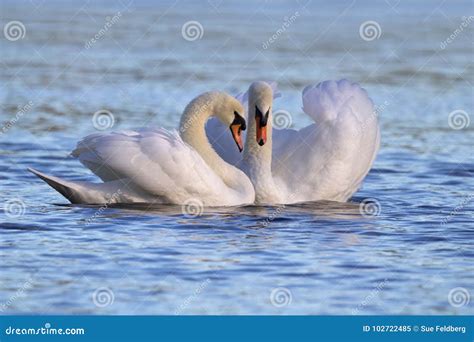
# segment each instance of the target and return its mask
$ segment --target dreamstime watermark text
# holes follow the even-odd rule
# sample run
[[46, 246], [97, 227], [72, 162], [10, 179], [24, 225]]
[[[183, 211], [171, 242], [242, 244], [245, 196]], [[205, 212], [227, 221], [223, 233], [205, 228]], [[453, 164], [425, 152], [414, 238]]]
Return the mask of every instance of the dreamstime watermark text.
[[4, 134], [14, 126], [24, 115], [32, 109], [34, 105], [33, 101], [30, 100], [28, 103], [22, 106], [18, 107], [18, 110], [15, 115], [12, 119], [7, 121], [2, 127], [0, 133]]
[[110, 17], [106, 17], [106, 20], [102, 28], [89, 40], [84, 45], [85, 49], [89, 49], [97, 42], [102, 39], [111, 28], [121, 19], [122, 15], [122, 14], [119, 10], [114, 16]]
[[469, 17], [465, 17], [461, 18], [463, 19], [460, 25], [452, 32], [450, 36], [440, 43], [440, 49], [442, 50], [446, 49], [447, 45], [451, 44], [464, 30], [465, 29], [474, 21], [474, 16], [470, 16]]
[[45, 323], [44, 327], [34, 328], [23, 328], [14, 327], [10, 326], [5, 329], [5, 334], [8, 335], [85, 335], [85, 328], [53, 328], [50, 323]]
[[273, 44], [282, 34], [286, 32], [289, 27], [293, 24], [300, 15], [301, 14], [297, 11], [289, 17], [284, 17], [284, 19], [283, 23], [266, 41], [262, 43], [262, 48], [265, 50], [269, 48], [269, 46]]

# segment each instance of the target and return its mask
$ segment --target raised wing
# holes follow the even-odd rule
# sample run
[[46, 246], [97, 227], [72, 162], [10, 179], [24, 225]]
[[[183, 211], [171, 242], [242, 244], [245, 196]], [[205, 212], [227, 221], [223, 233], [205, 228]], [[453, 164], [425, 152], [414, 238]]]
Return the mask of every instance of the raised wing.
[[291, 202], [325, 199], [340, 201], [345, 201], [357, 190], [370, 168], [378, 151], [380, 136], [377, 116], [372, 102], [368, 96], [366, 91], [357, 84], [344, 80], [338, 81], [326, 81], [313, 86], [306, 87], [303, 92], [303, 109], [306, 114], [313, 118], [314, 123], [298, 131], [289, 129], [277, 131], [273, 138], [274, 142], [272, 165], [272, 172], [276, 182], [288, 195]]

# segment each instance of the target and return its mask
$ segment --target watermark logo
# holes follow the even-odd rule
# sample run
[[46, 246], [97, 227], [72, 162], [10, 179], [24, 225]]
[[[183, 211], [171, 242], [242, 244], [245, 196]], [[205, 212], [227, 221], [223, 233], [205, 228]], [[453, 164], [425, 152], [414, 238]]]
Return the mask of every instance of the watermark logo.
[[468, 28], [472, 21], [474, 21], [474, 16], [468, 16], [470, 17], [465, 17], [461, 18], [463, 19], [460, 25], [454, 30], [450, 36], [446, 38], [443, 42], [440, 43], [440, 49], [442, 50], [446, 49], [447, 45], [448, 45], [454, 41], [464, 30], [464, 29]]
[[272, 290], [270, 296], [270, 301], [272, 305], [278, 308], [285, 307], [291, 304], [292, 300], [292, 295], [291, 291], [287, 288], [283, 287], [277, 287]]
[[287, 207], [284, 205], [280, 205], [282, 206], [277, 207], [265, 220], [261, 221], [259, 227], [264, 228], [268, 227], [271, 222], [281, 214], [281, 212]]
[[381, 205], [379, 201], [373, 198], [366, 198], [360, 203], [359, 207], [359, 211], [362, 216], [366, 217], [370, 217], [379, 216], [381, 211]]
[[94, 292], [92, 296], [92, 300], [94, 304], [98, 307], [103, 308], [113, 304], [115, 297], [114, 298], [114, 293], [110, 288], [106, 287], [98, 287]]
[[24, 201], [22, 199], [18, 198], [8, 199], [4, 204], [4, 211], [7, 217], [12, 218], [18, 218], [24, 215], [26, 211], [26, 205]]
[[92, 121], [94, 127], [98, 130], [105, 130], [110, 128], [114, 126], [115, 122], [115, 120], [114, 116], [110, 111], [103, 109], [101, 109], [93, 114]]
[[388, 279], [384, 279], [383, 281], [378, 284], [377, 285], [364, 299], [353, 311], [352, 309], [352, 315], [356, 315], [368, 305], [374, 302], [379, 297], [379, 293], [383, 290], [386, 285], [388, 281]]
[[470, 117], [468, 113], [466, 111], [458, 109], [451, 112], [448, 117], [448, 123], [450, 127], [451, 128], [455, 130], [460, 130], [469, 127], [470, 123]]
[[20, 106], [18, 106], [18, 110], [15, 115], [11, 120], [6, 121], [2, 127], [1, 126], [0, 133], [2, 134], [6, 133], [9, 130], [28, 112], [32, 109], [33, 105], [33, 101], [29, 101], [26, 105]]
[[457, 308], [465, 306], [469, 304], [470, 300], [470, 295], [469, 291], [465, 288], [461, 287], [457, 287], [452, 289], [451, 289], [448, 295], [448, 301], [450, 305]]
[[189, 21], [185, 23], [184, 23], [181, 30], [182, 36], [185, 40], [190, 41], [194, 41], [202, 39], [204, 32], [203, 26], [202, 26], [200, 22], [196, 21]]
[[474, 193], [463, 198], [463, 200], [442, 220], [441, 225], [445, 225], [446, 224], [456, 215], [462, 210], [464, 209], [466, 205], [467, 205], [471, 202], [474, 197]]
[[194, 218], [202, 215], [204, 209], [204, 205], [202, 201], [196, 198], [190, 198], [185, 201], [182, 206], [182, 211], [183, 215], [187, 217]]
[[372, 41], [380, 38], [382, 33], [381, 27], [380, 26], [378, 22], [374, 21], [365, 21], [360, 25], [359, 30], [359, 34], [362, 39], [366, 41]]
[[23, 285], [23, 286], [16, 291], [6, 302], [0, 305], [0, 313], [5, 311], [15, 302], [25, 296], [25, 295], [28, 290], [32, 288], [33, 284], [33, 279], [30, 277]]
[[24, 38], [26, 34], [26, 28], [24, 24], [22, 22], [18, 21], [9, 21], [4, 27], [4, 35], [7, 40], [12, 41], [16, 41]]
[[105, 23], [101, 29], [94, 35], [94, 37], [87, 41], [84, 45], [85, 49], [90, 49], [93, 45], [104, 37], [109, 30], [110, 29], [120, 20], [122, 16], [122, 12], [118, 12], [113, 16], [112, 17], [108, 16], [107, 15]]
[[291, 127], [292, 123], [292, 114], [287, 111], [283, 110], [279, 110], [274, 113], [273, 114], [272, 124], [275, 129], [286, 129]]
[[[198, 114], [193, 114], [188, 117], [183, 120], [180, 124], [179, 131], [182, 134], [192, 127], [198, 118]], [[210, 97], [206, 97], [208, 98], [205, 98], [204, 102], [201, 106], [202, 113], [214, 109], [212, 108], [213, 102]]]
[[262, 48], [265, 50], [269, 48], [273, 43], [277, 41], [280, 36], [295, 22], [300, 15], [301, 14], [297, 11], [289, 17], [284, 17], [283, 20], [283, 24], [275, 31], [273, 35], [264, 42], [262, 44]]
[[188, 306], [193, 302], [197, 300], [198, 298], [204, 291], [211, 282], [209, 278], [204, 281], [200, 283], [196, 289], [194, 290], [193, 294], [189, 296], [175, 309], [174, 313], [175, 315], [179, 315], [184, 311], [185, 311]]
[[[108, 209], [109, 205], [113, 203], [117, 203], [119, 201], [120, 197], [123, 193], [122, 193], [121, 189], [119, 189], [110, 195], [108, 195], [106, 203], [99, 208], [94, 214], [94, 215], [90, 217], [86, 220], [85, 225], [87, 226], [93, 223], [96, 219], [100, 217], [103, 212], [107, 209]], [[131, 161], [133, 165], [133, 161], [134, 163], [133, 157]]]

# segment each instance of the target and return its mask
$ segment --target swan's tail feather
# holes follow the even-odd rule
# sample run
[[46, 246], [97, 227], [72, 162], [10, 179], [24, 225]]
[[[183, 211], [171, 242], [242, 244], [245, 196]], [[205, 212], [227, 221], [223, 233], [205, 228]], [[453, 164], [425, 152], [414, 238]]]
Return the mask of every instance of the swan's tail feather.
[[80, 190], [81, 187], [73, 182], [68, 181], [55, 177], [47, 175], [36, 170], [32, 168], [28, 168], [28, 170], [44, 181], [67, 199], [73, 204], [82, 203], [81, 199]]
[[162, 203], [161, 199], [155, 196], [149, 196], [144, 192], [136, 189], [132, 189], [125, 180], [118, 180], [101, 183], [97, 183], [77, 181], [69, 181], [56, 177], [47, 175], [32, 168], [27, 169], [48, 184], [73, 204], [88, 204], [97, 205], [101, 204], [124, 203], [149, 202]]

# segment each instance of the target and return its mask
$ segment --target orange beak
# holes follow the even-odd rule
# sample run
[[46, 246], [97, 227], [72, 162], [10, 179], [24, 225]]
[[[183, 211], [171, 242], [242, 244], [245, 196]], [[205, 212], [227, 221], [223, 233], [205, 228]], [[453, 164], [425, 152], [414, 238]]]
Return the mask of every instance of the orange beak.
[[243, 148], [243, 146], [241, 134], [241, 125], [239, 124], [234, 124], [236, 125], [231, 125], [230, 128], [232, 135], [233, 138], [237, 145], [239, 149], [239, 152], [242, 152]]
[[259, 118], [256, 118], [256, 140], [259, 145], [262, 146], [266, 143], [267, 137], [267, 126], [262, 126]]

